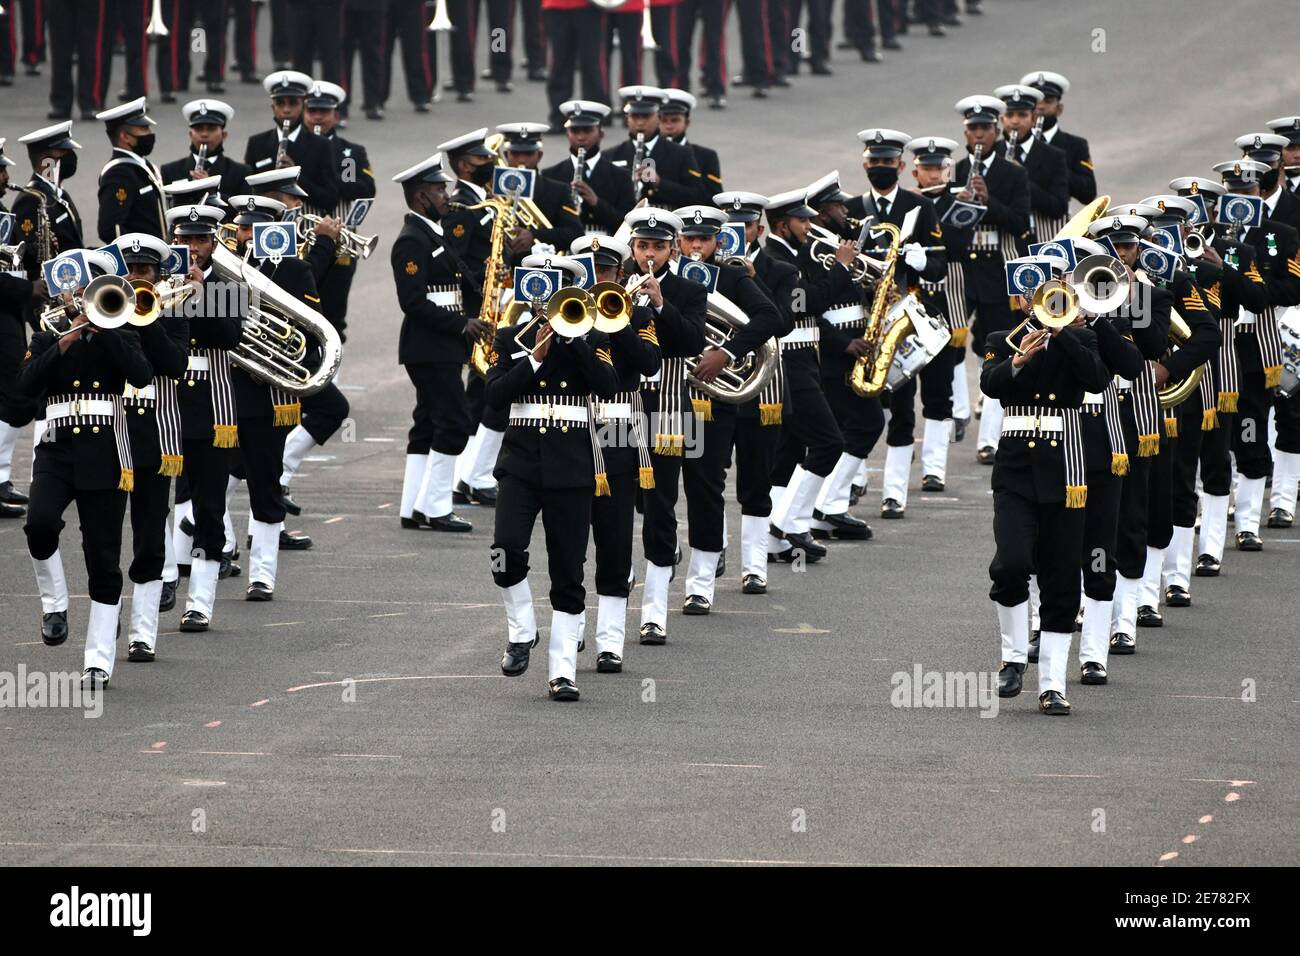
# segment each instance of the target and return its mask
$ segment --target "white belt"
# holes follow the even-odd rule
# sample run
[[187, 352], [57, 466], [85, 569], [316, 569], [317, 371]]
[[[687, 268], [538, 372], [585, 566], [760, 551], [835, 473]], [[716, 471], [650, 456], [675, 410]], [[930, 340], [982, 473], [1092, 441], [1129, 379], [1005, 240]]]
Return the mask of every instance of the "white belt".
[[461, 306], [461, 298], [459, 292], [449, 291], [442, 291], [438, 292], [426, 292], [426, 298], [434, 304], [444, 308], [457, 307]]
[[192, 371], [201, 371], [205, 372], [210, 370], [210, 365], [208, 357], [204, 356], [189, 355], [187, 363], [187, 370]]
[[588, 422], [588, 413], [586, 407], [563, 405], [552, 405], [536, 403], [513, 403], [510, 408], [509, 419], [533, 419], [584, 423]]
[[1234, 322], [1234, 327], [1251, 326], [1255, 326], [1259, 315], [1241, 307], [1238, 319]]
[[865, 315], [863, 307], [859, 304], [834, 308], [824, 312], [822, 318], [834, 326], [842, 326], [865, 321]]
[[973, 238], [972, 245], [977, 248], [997, 248], [999, 244], [999, 235], [998, 230], [994, 227], [978, 227], [975, 232]]
[[1085, 392], [1083, 399], [1083, 405], [1090, 405], [1099, 406], [1104, 404], [1104, 397], [1103, 393], [1099, 393]]
[[597, 421], [632, 421], [632, 404], [628, 402], [596, 402], [594, 404]]
[[784, 344], [814, 343], [818, 341], [818, 329], [814, 327], [810, 328], [806, 327], [797, 327], [779, 340]]
[[26, 278], [26, 273], [22, 270], [11, 270], [5, 273], [7, 275], [18, 278]]
[[136, 401], [156, 401], [156, 396], [155, 387], [152, 383], [142, 388], [137, 388], [128, 384], [125, 388], [123, 395], [124, 399]]
[[1002, 423], [1002, 434], [1018, 432], [1035, 432], [1047, 434], [1060, 433], [1064, 430], [1064, 420], [1062, 416], [1056, 415], [1047, 416], [1004, 416]]
[[76, 400], [78, 401], [50, 403], [46, 405], [45, 412], [47, 422], [67, 418], [90, 416], [113, 417], [117, 408], [112, 401], [104, 400]]
[[1118, 390], [1127, 391], [1132, 389], [1132, 381], [1121, 376], [1117, 375], [1114, 378], [1115, 385]]

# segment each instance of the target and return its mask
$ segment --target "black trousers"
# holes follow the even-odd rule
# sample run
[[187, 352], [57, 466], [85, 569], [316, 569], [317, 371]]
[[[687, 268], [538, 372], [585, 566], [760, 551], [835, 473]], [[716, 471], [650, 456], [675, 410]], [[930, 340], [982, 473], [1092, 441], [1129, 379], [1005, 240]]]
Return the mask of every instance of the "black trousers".
[[[345, 7], [342, 40], [343, 87], [348, 91], [350, 104], [360, 100], [364, 109], [382, 105], [385, 90], [381, 72], [384, 64], [383, 47], [384, 17], [381, 11]], [[359, 87], [353, 70], [353, 63], [358, 56], [361, 64]], [[336, 265], [329, 274], [340, 270]]]
[[677, 543], [676, 507], [680, 482], [687, 499], [688, 538], [690, 547], [707, 552], [720, 552], [723, 548], [723, 522], [726, 467], [730, 457], [735, 426], [735, 412], [719, 411], [719, 403], [714, 403], [714, 420], [703, 424], [701, 443], [682, 456], [650, 455], [654, 471], [655, 487], [643, 493], [643, 550], [648, 561], [663, 568], [673, 564]]
[[582, 98], [607, 103], [609, 99], [601, 62], [601, 45], [603, 34], [603, 15], [597, 7], [589, 7], [577, 10], [544, 10], [543, 15], [547, 39], [550, 45], [551, 57], [547, 88], [551, 123], [562, 124], [565, 118], [559, 111], [560, 104], [573, 98], [575, 69], [580, 71], [582, 79]]
[[166, 519], [170, 506], [171, 480], [169, 476], [158, 474], [153, 468], [137, 468], [129, 503], [132, 534], [133, 559], [128, 570], [128, 577], [133, 583], [141, 584], [161, 579], [165, 556]]
[[301, 399], [302, 419], [302, 426], [312, 437], [318, 445], [324, 445], [338, 430], [350, 412], [349, 402], [338, 387], [331, 382], [319, 392]]
[[982, 359], [984, 352], [984, 343], [987, 336], [996, 332], [1010, 330], [1024, 317], [1017, 311], [1010, 309], [1008, 298], [1004, 297], [996, 300], [986, 301], [967, 300], [968, 311], [973, 310], [974, 318], [970, 328], [970, 341], [972, 351]]
[[1273, 395], [1273, 407], [1275, 411], [1275, 423], [1277, 430], [1277, 449], [1282, 452], [1293, 453], [1300, 453], [1300, 393], [1288, 399]]
[[1234, 339], [1238, 361], [1238, 375], [1239, 395], [1235, 427], [1232, 436], [1232, 448], [1238, 471], [1247, 478], [1266, 477], [1270, 472], [1273, 463], [1267, 433], [1268, 414], [1273, 397], [1265, 382], [1256, 335], [1238, 332]]
[[21, 321], [3, 316], [0, 320], [0, 420], [16, 428], [22, 428], [34, 419], [37, 406], [18, 394], [14, 386], [26, 351], [26, 327]]
[[183, 441], [184, 473], [177, 481], [176, 499], [178, 503], [184, 500], [181, 485], [185, 485], [184, 495], [192, 502], [193, 546], [191, 557], [218, 560], [225, 548], [224, 533], [224, 517], [226, 506], [227, 477], [231, 471], [232, 449], [214, 447], [210, 438]]
[[274, 426], [271, 416], [238, 419], [238, 448], [231, 458], [231, 474], [247, 483], [251, 511], [254, 519], [260, 522], [275, 524], [283, 521], [286, 515], [280, 483], [284, 444], [288, 429]]
[[786, 350], [782, 359], [787, 375], [783, 419], [771, 474], [771, 486], [786, 487], [796, 465], [802, 464], [806, 470], [823, 477], [830, 474], [844, 449], [844, 440], [817, 374], [815, 349]]
[[485, 0], [487, 11], [487, 21], [489, 32], [489, 67], [492, 79], [496, 82], [510, 81], [513, 65], [513, 53], [515, 36], [513, 26], [515, 0]]
[[1129, 473], [1124, 477], [1120, 502], [1120, 513], [1117, 531], [1115, 556], [1118, 572], [1133, 580], [1142, 577], [1145, 567], [1149, 517], [1150, 479], [1153, 461], [1153, 457], [1138, 457], [1133, 450], [1129, 453]]
[[[104, 0], [104, 28], [100, 36], [99, 61], [99, 87], [100, 101], [106, 109], [116, 97], [112, 87], [112, 50], [115, 38], [120, 31], [125, 54], [125, 71], [124, 88], [127, 97], [131, 99], [148, 94], [147, 38], [145, 34], [150, 4], [145, 0]], [[60, 30], [64, 27], [61, 21], [54, 29]], [[79, 10], [87, 5], [79, 4]]]
[[593, 488], [546, 489], [512, 475], [504, 475], [499, 479], [493, 545], [493, 580], [500, 587], [509, 587], [526, 579], [529, 569], [529, 551], [533, 529], [539, 512], [542, 517], [550, 581], [550, 601], [554, 610], [571, 614], [581, 614], [585, 607], [584, 566], [591, 524]]
[[1178, 423], [1179, 437], [1173, 446], [1171, 484], [1171, 521], [1174, 526], [1187, 528], [1194, 527], [1197, 514], [1198, 496], [1196, 490], [1196, 476], [1206, 433], [1201, 431], [1201, 418], [1202, 408], [1199, 396], [1194, 394], [1192, 398], [1181, 405], [1176, 411]]
[[162, 14], [169, 31], [167, 36], [160, 39], [155, 53], [157, 74], [160, 90], [165, 93], [185, 91], [189, 88], [191, 65], [190, 57], [191, 33], [194, 23], [193, 0], [163, 0]]
[[700, 54], [701, 88], [706, 96], [724, 96], [726, 92], [726, 53], [725, 20], [730, 0], [683, 0], [676, 6], [679, 10], [676, 35], [678, 50], [677, 58], [680, 88], [690, 90], [692, 58], [696, 21], [701, 21]]
[[[21, 0], [16, 4], [12, 3], [6, 4], [7, 15], [0, 19], [0, 28], [7, 38], [11, 35], [13, 19], [16, 7], [21, 10], [22, 31], [21, 36], [21, 62], [28, 67], [34, 67], [46, 59], [45, 37], [46, 33], [47, 5], [46, 0]], [[5, 52], [0, 57], [8, 56], [8, 75], [13, 73], [12, 48], [5, 43]]]
[[1236, 413], [1218, 412], [1218, 427], [1209, 432], [1202, 433], [1200, 451], [1200, 469], [1202, 489], [1206, 495], [1225, 496], [1230, 493], [1232, 481], [1232, 464], [1230, 454], [1232, 439], [1236, 426]]
[[271, 33], [270, 42], [273, 61], [278, 69], [281, 64], [292, 64], [294, 54], [293, 37], [293, 13], [291, 0], [269, 0], [271, 11]]
[[[606, 71], [605, 83], [611, 92], [619, 86], [635, 85], [642, 83], [641, 64], [642, 51], [640, 33], [642, 18], [641, 14], [623, 14], [613, 13], [608, 16], [604, 55]], [[621, 81], [616, 85], [613, 81], [614, 40], [616, 36], [618, 43]]]
[[823, 391], [838, 424], [844, 441], [844, 451], [857, 458], [867, 458], [884, 431], [885, 424], [882, 404], [878, 397], [864, 398], [853, 392], [841, 374], [833, 377], [827, 376], [822, 379]]
[[[74, 104], [82, 111], [97, 111], [102, 100], [99, 82], [101, 51], [106, 50], [105, 32], [108, 0], [95, 0], [91, 3], [74, 0], [47, 0], [48, 19], [59, 27], [50, 31], [51, 74], [50, 103], [55, 112], [70, 113]], [[75, 82], [73, 76], [74, 55], [77, 63]]]
[[1080, 603], [1080, 560], [1086, 509], [1066, 509], [1063, 501], [1043, 505], [1006, 488], [994, 491], [994, 532], [996, 552], [988, 570], [992, 581], [989, 598], [1005, 607], [1014, 607], [1028, 600], [1029, 575], [1037, 573], [1041, 597], [1040, 612], [1041, 630], [1071, 634]]
[[659, 48], [654, 52], [654, 63], [657, 83], [660, 88], [681, 88], [679, 74], [689, 72], [689, 60], [684, 64], [679, 64], [678, 55], [679, 5], [675, 4], [669, 6], [655, 6], [651, 8], [652, 32]]
[[772, 18], [777, 16], [784, 24], [784, 12], [772, 9], [774, 0], [736, 0], [738, 22], [741, 38], [742, 64], [742, 76], [747, 83], [755, 87], [766, 88], [770, 86], [774, 77]]
[[120, 600], [123, 582], [120, 564], [122, 529], [127, 500], [126, 492], [115, 489], [76, 491], [70, 473], [41, 471], [34, 476], [29, 492], [25, 530], [30, 556], [41, 560], [48, 559], [59, 546], [59, 537], [64, 527], [63, 514], [72, 502], [76, 502], [82, 537], [82, 546], [88, 577], [88, 592], [92, 601], [113, 605]]
[[346, 265], [336, 262], [327, 269], [324, 276], [318, 283], [318, 288], [322, 313], [339, 333], [341, 340], [346, 344], [346, 331], [348, 306], [351, 288], [356, 274], [357, 263], [355, 259], [351, 264]]
[[776, 425], [762, 425], [758, 417], [737, 416], [734, 441], [736, 472], [736, 496], [744, 516], [770, 517], [772, 474], [783, 427]]
[[292, 56], [295, 70], [306, 73], [316, 79], [338, 83], [341, 78], [341, 58], [342, 0], [290, 0]]
[[638, 473], [633, 470], [608, 475], [611, 495], [593, 497], [591, 518], [593, 539], [595, 546], [595, 584], [597, 594], [627, 598], [630, 592], [629, 583], [632, 571], [635, 508], [638, 489]]
[[461, 365], [422, 363], [406, 366], [406, 371], [416, 390], [416, 404], [412, 414], [413, 424], [408, 433], [407, 454], [427, 454], [431, 451], [455, 456], [462, 451], [474, 429], [470, 416], [464, 388], [461, 381]]
[[1088, 597], [1101, 601], [1112, 600], [1116, 581], [1115, 552], [1123, 478], [1113, 474], [1107, 468], [1087, 472], [1087, 495], [1081, 556], [1084, 592]]
[[[808, 55], [807, 59], [813, 64], [826, 64], [830, 57], [831, 17], [832, 0], [792, 0], [789, 4], [791, 11], [790, 30], [799, 29], [802, 11], [806, 8], [808, 12], [806, 33], [803, 49]], [[790, 72], [797, 73], [799, 58], [797, 54], [792, 57]]]
[[391, 63], [394, 46], [400, 39], [402, 67], [408, 97], [413, 104], [431, 103], [437, 81], [437, 53], [436, 34], [426, 31], [433, 7], [424, 0], [390, 0], [384, 40], [384, 60], [381, 70], [382, 91], [380, 101], [385, 104], [389, 100], [392, 69]]
[[234, 19], [235, 23], [234, 58], [236, 68], [242, 75], [257, 75], [257, 28], [262, 4], [248, 0], [234, 0]]
[[222, 81], [225, 77], [228, 15], [228, 0], [202, 0], [197, 6], [197, 15], [206, 35], [206, 50], [202, 78], [209, 83]]
[[529, 70], [535, 71], [544, 69], [546, 61], [546, 45], [542, 29], [541, 0], [520, 0], [520, 6], [524, 38], [524, 52]]
[[1168, 547], [1172, 537], [1172, 485], [1173, 463], [1177, 455], [1177, 445], [1180, 439], [1169, 438], [1163, 433], [1163, 421], [1161, 425], [1160, 453], [1152, 458], [1149, 485], [1147, 543], [1149, 547], [1162, 549]]
[[486, 406], [485, 397], [485, 381], [475, 374], [470, 374], [465, 387], [465, 392], [469, 415], [471, 433], [475, 432], [480, 424], [493, 431], [504, 431], [508, 423], [509, 413], [508, 408], [494, 408]]
[[476, 74], [474, 58], [477, 43], [478, 23], [478, 0], [448, 0], [448, 10], [451, 21], [455, 28], [448, 35], [453, 87], [458, 92], [472, 92], [475, 87]]

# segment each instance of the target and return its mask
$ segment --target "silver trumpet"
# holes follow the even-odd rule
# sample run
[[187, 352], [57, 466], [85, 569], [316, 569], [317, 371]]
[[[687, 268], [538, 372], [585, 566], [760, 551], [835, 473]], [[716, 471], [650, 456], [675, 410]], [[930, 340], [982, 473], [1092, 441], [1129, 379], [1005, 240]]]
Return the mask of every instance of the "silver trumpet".
[[249, 313], [244, 321], [241, 342], [231, 354], [231, 361], [259, 381], [298, 396], [311, 395], [324, 388], [338, 372], [342, 349], [338, 333], [325, 317], [285, 291], [256, 269], [248, 265], [219, 243], [212, 255], [212, 269], [219, 279], [245, 286], [249, 289]]
[[[339, 253], [355, 258], [364, 259], [368, 258], [377, 246], [379, 236], [364, 236], [346, 228], [342, 228], [337, 244]], [[314, 227], [321, 222], [323, 217], [304, 212], [297, 220], [300, 240], [310, 249], [315, 239]]]
[[146, 30], [146, 36], [154, 38], [160, 38], [168, 36], [170, 32], [165, 23], [162, 14], [162, 4], [161, 0], [152, 0], [152, 6], [150, 18]]
[[449, 17], [447, 0], [438, 0], [435, 10], [433, 18], [426, 28], [428, 32], [441, 32], [455, 29]]
[[1209, 242], [1208, 238], [1202, 233], [1195, 229], [1191, 229], [1183, 240], [1184, 252], [1185, 256], [1189, 259], [1196, 259], [1203, 256], [1205, 247]]

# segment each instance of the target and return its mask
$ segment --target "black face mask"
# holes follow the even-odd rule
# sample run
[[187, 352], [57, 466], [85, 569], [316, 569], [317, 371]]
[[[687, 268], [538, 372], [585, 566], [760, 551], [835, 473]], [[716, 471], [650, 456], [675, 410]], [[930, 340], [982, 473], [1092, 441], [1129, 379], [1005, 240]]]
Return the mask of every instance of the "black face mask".
[[432, 198], [426, 195], [421, 195], [421, 203], [423, 210], [419, 213], [426, 218], [434, 222], [438, 222], [441, 217]]
[[61, 183], [71, 178], [75, 173], [77, 169], [77, 152], [71, 151], [58, 161], [58, 180]]
[[137, 142], [134, 148], [134, 152], [141, 157], [149, 155], [154, 148], [156, 137], [151, 133], [137, 138]]
[[866, 171], [867, 177], [873, 188], [879, 192], [887, 192], [895, 186], [898, 180], [898, 169], [893, 167], [869, 167]]
[[494, 167], [493, 163], [486, 163], [474, 168], [471, 174], [471, 181], [478, 186], [486, 186], [491, 184]]
[[1276, 187], [1279, 180], [1280, 171], [1277, 169], [1271, 169], [1260, 175], [1260, 182], [1261, 194], [1266, 195], [1271, 193]]

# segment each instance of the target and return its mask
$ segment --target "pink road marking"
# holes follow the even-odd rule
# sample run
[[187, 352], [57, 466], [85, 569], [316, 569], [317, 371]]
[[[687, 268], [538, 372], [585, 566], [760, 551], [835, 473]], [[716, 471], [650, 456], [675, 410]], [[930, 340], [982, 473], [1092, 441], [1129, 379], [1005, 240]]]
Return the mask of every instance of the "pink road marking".
[[1213, 821], [1213, 815], [1207, 814], [1199, 818], [1198, 822], [1202, 824], [1207, 824]]
[[1162, 855], [1160, 858], [1160, 862], [1165, 862], [1177, 858], [1179, 855], [1179, 853], [1175, 851], [1171, 851]]
[[269, 703], [269, 699], [263, 699], [258, 701], [251, 704], [250, 707], [259, 707]]
[[392, 503], [388, 502], [380, 505], [378, 507], [379, 510], [387, 509], [392, 507]]
[[152, 744], [151, 749], [155, 751], [159, 751], [163, 750], [166, 746], [166, 741], [160, 741]]
[[206, 723], [204, 726], [208, 729], [214, 729], [222, 725], [222, 721], [217, 720]]
[[1191, 844], [1197, 840], [1197, 836], [1193, 834], [1190, 834], [1182, 838], [1182, 842], [1185, 844]]
[[1234, 791], [1228, 793], [1224, 798], [1224, 802], [1234, 802], [1240, 799], [1240, 794]]

